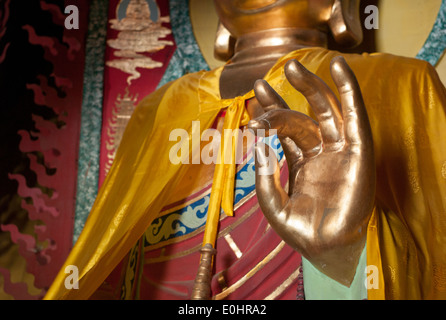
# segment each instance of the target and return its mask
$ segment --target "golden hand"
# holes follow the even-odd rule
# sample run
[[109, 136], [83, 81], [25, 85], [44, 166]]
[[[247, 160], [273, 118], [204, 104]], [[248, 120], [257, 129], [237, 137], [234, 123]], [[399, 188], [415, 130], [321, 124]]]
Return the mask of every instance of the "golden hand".
[[[263, 80], [258, 80], [255, 85], [256, 99], [266, 112], [250, 122], [249, 127], [255, 131], [259, 129], [276, 129], [283, 148], [290, 172], [288, 193], [280, 186], [278, 162], [270, 148], [260, 143], [256, 145], [256, 191], [261, 209], [272, 227], [285, 241], [306, 258], [319, 270], [344, 285], [350, 286], [355, 274], [358, 261], [365, 244], [368, 222], [374, 205], [375, 189], [375, 168], [372, 135], [370, 126], [359, 85], [354, 74], [342, 57], [336, 57], [331, 64], [331, 74], [340, 95], [340, 102], [327, 85], [318, 77], [310, 72], [294, 59], [285, 65], [285, 74], [291, 85], [305, 96], [316, 116], [317, 122], [305, 115], [289, 109], [281, 97]], [[275, 174], [266, 175], [261, 172], [270, 159], [276, 162]]]

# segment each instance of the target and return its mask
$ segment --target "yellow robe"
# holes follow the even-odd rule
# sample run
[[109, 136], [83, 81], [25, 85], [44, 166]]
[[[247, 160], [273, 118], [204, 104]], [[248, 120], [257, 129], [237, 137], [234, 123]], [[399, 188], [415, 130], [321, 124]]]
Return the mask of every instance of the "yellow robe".
[[[367, 240], [367, 264], [377, 266], [379, 270], [379, 289], [368, 290], [368, 299], [441, 299], [446, 297], [446, 93], [434, 69], [426, 62], [384, 54], [342, 54], [355, 73], [362, 89], [373, 132], [377, 169], [377, 189], [376, 206], [369, 224]], [[177, 143], [169, 141], [169, 133], [178, 127], [190, 132], [193, 121], [199, 120], [203, 131], [212, 125], [220, 110], [234, 104], [237, 99], [221, 100], [219, 93], [219, 79], [222, 68], [190, 74], [166, 85], [143, 100], [136, 109], [122, 140], [113, 165], [102, 187], [82, 233], [47, 294], [45, 299], [85, 299], [90, 296], [142, 235], [159, 213], [169, 197], [169, 193], [181, 179], [187, 165], [173, 165], [169, 159], [169, 151]], [[329, 72], [330, 60], [341, 53], [319, 48], [308, 48], [293, 52], [280, 59], [265, 78], [293, 109], [311, 115], [311, 110], [304, 97], [293, 88], [285, 78], [283, 68], [287, 60], [295, 58], [320, 77], [338, 94]], [[64, 269], [71, 264], [79, 268], [79, 289], [66, 289], [64, 284], [67, 276]], [[251, 91], [243, 99], [252, 96]]]

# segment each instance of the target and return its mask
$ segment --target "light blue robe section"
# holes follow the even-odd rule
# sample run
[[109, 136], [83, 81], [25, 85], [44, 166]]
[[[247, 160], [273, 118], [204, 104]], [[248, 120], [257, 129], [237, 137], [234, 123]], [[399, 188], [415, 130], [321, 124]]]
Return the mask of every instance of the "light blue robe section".
[[362, 300], [367, 299], [367, 291], [366, 282], [367, 278], [366, 269], [367, 263], [366, 246], [365, 246], [359, 261], [354, 279], [350, 288], [345, 286], [325, 275], [314, 267], [309, 261], [302, 257], [302, 262], [305, 298], [307, 300]]

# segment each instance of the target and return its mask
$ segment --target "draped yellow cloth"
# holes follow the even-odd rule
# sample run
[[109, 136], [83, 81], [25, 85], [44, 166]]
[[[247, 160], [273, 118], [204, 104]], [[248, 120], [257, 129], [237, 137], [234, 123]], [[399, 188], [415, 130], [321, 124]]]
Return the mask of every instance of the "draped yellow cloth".
[[254, 95], [250, 92], [242, 97], [237, 97], [227, 110], [223, 126], [223, 137], [219, 154], [219, 160], [216, 165], [212, 187], [212, 192], [210, 197], [209, 208], [207, 215], [207, 220], [203, 240], [203, 245], [208, 244], [212, 244], [214, 248], [217, 236], [218, 228], [218, 223], [220, 216], [220, 206], [227, 216], [233, 216], [234, 191], [235, 187], [236, 162], [235, 158], [239, 131], [239, 127], [248, 124], [249, 116], [245, 108], [245, 101]]
[[[377, 169], [377, 191], [376, 206], [369, 225], [367, 240], [367, 264], [379, 268], [379, 289], [368, 290], [369, 299], [393, 299], [446, 298], [446, 118], [445, 114], [446, 96], [445, 91], [434, 69], [425, 62], [383, 54], [363, 55], [343, 54], [356, 75], [362, 89], [373, 132]], [[241, 107], [253, 93], [233, 99], [220, 99], [219, 80], [222, 68], [211, 71], [190, 74], [161, 88], [141, 101], [128, 125], [113, 165], [99, 193], [83, 231], [45, 298], [50, 299], [85, 299], [90, 296], [142, 235], [164, 206], [168, 204], [169, 193], [181, 180], [185, 172], [185, 164], [172, 164], [169, 158], [169, 151], [176, 142], [168, 141], [171, 130], [181, 128], [191, 133], [192, 121], [200, 121], [200, 132], [210, 128], [220, 111], [225, 108], [232, 114], [226, 124], [230, 129], [246, 122], [247, 116]], [[293, 88], [285, 78], [283, 68], [287, 60], [295, 58], [320, 77], [337, 93], [329, 71], [330, 60], [341, 53], [319, 48], [308, 48], [293, 52], [280, 59], [265, 78], [293, 109], [311, 115], [311, 110], [304, 97]], [[216, 168], [212, 193], [216, 193], [212, 208], [219, 217], [220, 203], [227, 214], [232, 213], [233, 168], [221, 166]], [[66, 289], [64, 285], [67, 275], [64, 271], [69, 264], [79, 268], [79, 289]], [[208, 231], [208, 240], [213, 240], [216, 230]], [[222, 188], [219, 193], [214, 188]]]

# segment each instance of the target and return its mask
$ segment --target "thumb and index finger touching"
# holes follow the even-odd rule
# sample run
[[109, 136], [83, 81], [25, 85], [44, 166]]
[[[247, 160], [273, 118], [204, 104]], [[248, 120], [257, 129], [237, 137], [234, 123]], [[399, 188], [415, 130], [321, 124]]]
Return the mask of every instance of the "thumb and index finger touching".
[[[371, 140], [371, 131], [359, 84], [353, 72], [343, 57], [339, 56], [331, 61], [330, 67], [331, 75], [339, 93], [340, 101], [324, 81], [309, 71], [296, 60], [289, 61], [285, 67], [285, 73], [288, 80], [293, 87], [304, 95], [316, 116], [318, 123], [304, 114], [290, 110], [285, 102], [265, 80], [257, 80], [254, 89], [257, 100], [266, 112], [250, 122], [249, 127], [255, 131], [259, 129], [276, 129], [284, 150], [288, 164], [298, 164], [303, 156], [311, 157], [319, 152], [322, 145], [328, 150], [331, 148], [338, 149], [346, 143], [355, 147], [368, 148]], [[260, 188], [259, 192], [276, 199], [275, 203], [280, 203], [284, 201], [283, 189], [278, 182], [277, 173], [266, 176], [258, 175], [256, 169], [256, 178], [269, 188]], [[270, 148], [259, 144], [256, 148], [256, 167], [267, 161], [278, 161], [270, 151], [264, 152]], [[289, 168], [293, 171], [293, 165]]]

